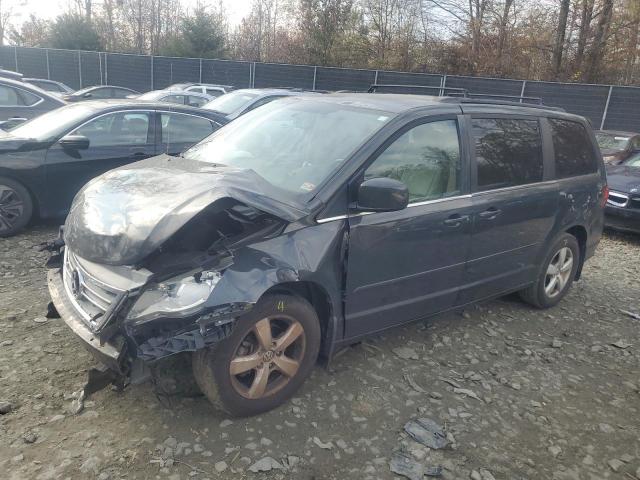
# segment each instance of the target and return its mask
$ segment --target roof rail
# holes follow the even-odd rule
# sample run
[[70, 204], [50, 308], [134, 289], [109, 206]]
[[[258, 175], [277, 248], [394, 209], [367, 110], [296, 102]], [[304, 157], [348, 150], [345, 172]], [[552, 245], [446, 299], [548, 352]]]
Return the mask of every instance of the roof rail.
[[436, 92], [432, 95], [441, 96], [449, 96], [468, 97], [468, 91], [463, 88], [449, 87], [435, 86], [413, 85], [389, 84], [371, 84], [368, 90], [368, 93], [375, 93], [380, 89], [417, 90], [428, 90]]
[[516, 95], [505, 95], [489, 94], [475, 93], [471, 93], [467, 95], [470, 98], [481, 98], [503, 100], [512, 101], [516, 101], [520, 103], [533, 103], [539, 105], [543, 105], [542, 97], [531, 97]]

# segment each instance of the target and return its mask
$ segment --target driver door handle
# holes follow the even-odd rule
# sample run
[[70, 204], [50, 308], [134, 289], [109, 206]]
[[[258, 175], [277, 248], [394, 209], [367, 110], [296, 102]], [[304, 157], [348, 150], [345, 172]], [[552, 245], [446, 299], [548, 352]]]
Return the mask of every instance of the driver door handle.
[[454, 214], [449, 217], [443, 221], [444, 225], [448, 226], [449, 227], [457, 227], [466, 222], [469, 221], [469, 216], [467, 215]]
[[501, 214], [501, 210], [495, 207], [490, 207], [490, 208], [478, 214], [480, 218], [491, 220], [496, 218], [497, 217]]

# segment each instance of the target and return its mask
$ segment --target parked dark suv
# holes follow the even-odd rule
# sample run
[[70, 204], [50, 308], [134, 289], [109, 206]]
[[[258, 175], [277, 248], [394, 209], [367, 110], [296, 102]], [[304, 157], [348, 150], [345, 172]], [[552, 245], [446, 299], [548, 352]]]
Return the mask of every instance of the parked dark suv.
[[242, 116], [176, 158], [160, 156], [113, 170], [90, 182], [76, 197], [59, 240], [51, 244], [48, 280], [53, 303], [66, 323], [120, 383], [140, 366], [179, 352], [192, 352], [194, 375], [203, 392], [210, 400], [232, 415], [251, 415], [274, 408], [292, 396], [311, 371], [318, 355], [330, 358], [337, 349], [391, 327], [515, 291], [538, 308], [552, 307], [563, 298], [600, 240], [607, 189], [601, 155], [585, 119], [549, 109], [418, 96], [363, 94], [331, 94], [282, 98]]

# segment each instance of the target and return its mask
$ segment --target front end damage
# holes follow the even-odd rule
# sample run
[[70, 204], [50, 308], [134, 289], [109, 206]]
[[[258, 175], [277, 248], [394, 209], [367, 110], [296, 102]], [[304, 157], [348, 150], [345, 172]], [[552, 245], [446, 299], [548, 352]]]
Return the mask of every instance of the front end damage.
[[[286, 221], [230, 199], [222, 199], [210, 205], [183, 226], [151, 254], [134, 265], [106, 265], [84, 259], [77, 254], [73, 244], [65, 245], [63, 228], [59, 239], [51, 243], [52, 255], [48, 262], [48, 282], [52, 303], [60, 316], [102, 367], [91, 370], [84, 390], [87, 395], [110, 384], [122, 388], [129, 383], [138, 383], [148, 378], [149, 366], [173, 354], [199, 350], [222, 340], [231, 333], [235, 318], [250, 310], [254, 304], [255, 288], [261, 289], [269, 280], [297, 280], [297, 273], [273, 260], [245, 251], [239, 264], [234, 254], [251, 243], [264, 241], [280, 234], [286, 226]], [[238, 284], [238, 269], [245, 275], [242, 285]]]

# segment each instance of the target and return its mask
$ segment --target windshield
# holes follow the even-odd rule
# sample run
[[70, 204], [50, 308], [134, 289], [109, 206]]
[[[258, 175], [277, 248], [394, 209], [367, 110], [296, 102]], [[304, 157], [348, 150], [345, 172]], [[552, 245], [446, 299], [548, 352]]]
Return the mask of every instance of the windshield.
[[12, 135], [21, 138], [34, 139], [40, 141], [56, 140], [58, 136], [85, 119], [90, 114], [95, 111], [95, 107], [91, 107], [82, 103], [68, 105], [43, 114], [29, 121], [23, 123], [14, 128], [9, 130]]
[[640, 154], [635, 154], [622, 163], [626, 166], [636, 167], [640, 167]]
[[596, 133], [596, 139], [598, 144], [601, 149], [618, 150], [625, 150], [630, 139], [630, 137], [622, 135], [617, 135], [606, 133]]
[[204, 105], [202, 108], [216, 111], [227, 115], [243, 109], [259, 96], [259, 94], [246, 91], [239, 90], [219, 97]]
[[295, 194], [309, 194], [346, 160], [353, 151], [386, 123], [391, 118], [390, 113], [299, 97], [270, 103], [239, 118], [190, 149], [183, 155], [188, 159], [252, 170], [276, 187]]

